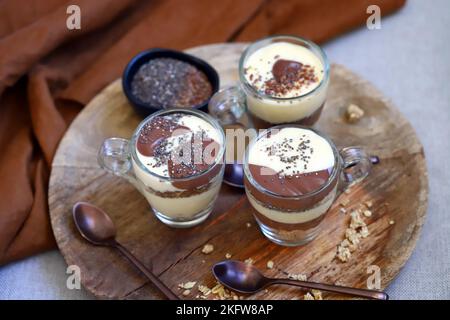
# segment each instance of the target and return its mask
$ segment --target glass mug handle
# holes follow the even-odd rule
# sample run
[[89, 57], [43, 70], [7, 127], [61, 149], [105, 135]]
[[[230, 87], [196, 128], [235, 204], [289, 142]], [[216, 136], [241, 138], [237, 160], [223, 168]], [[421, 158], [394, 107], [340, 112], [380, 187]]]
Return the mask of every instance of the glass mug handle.
[[376, 156], [371, 156], [367, 155], [365, 151], [360, 147], [347, 147], [340, 150], [340, 154], [342, 161], [342, 175], [341, 179], [343, 182], [343, 186], [342, 191], [346, 189], [351, 185], [360, 181], [367, 177], [371, 170], [372, 166], [379, 163], [379, 158]]
[[246, 111], [246, 97], [244, 92], [241, 88], [239, 84], [235, 84], [237, 85], [227, 86], [220, 90], [212, 96], [208, 104], [208, 111], [210, 115], [217, 119], [222, 126], [240, 123], [242, 117]]
[[113, 137], [115, 138], [109, 138], [104, 140], [98, 154], [98, 163], [100, 167], [109, 172], [115, 175], [125, 179], [133, 185], [140, 191], [142, 190], [142, 185], [136, 178], [132, 169], [131, 159], [130, 148], [130, 141], [126, 139]]

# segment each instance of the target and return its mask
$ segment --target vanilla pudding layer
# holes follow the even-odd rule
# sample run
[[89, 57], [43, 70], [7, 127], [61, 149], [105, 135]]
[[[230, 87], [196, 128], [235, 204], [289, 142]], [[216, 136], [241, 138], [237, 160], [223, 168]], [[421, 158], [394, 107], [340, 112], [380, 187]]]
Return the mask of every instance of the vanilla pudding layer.
[[254, 208], [261, 214], [271, 220], [275, 222], [287, 224], [294, 224], [305, 223], [314, 220], [318, 218], [322, 215], [326, 213], [331, 206], [335, 198], [337, 190], [337, 186], [335, 186], [331, 192], [324, 198], [312, 208], [301, 211], [281, 211], [274, 207], [270, 207], [254, 198], [252, 194], [247, 190], [246, 191], [249, 201]]
[[134, 171], [138, 179], [143, 184], [139, 188], [154, 209], [163, 214], [172, 218], [179, 219], [188, 219], [193, 217], [207, 208], [215, 201], [219, 192], [223, 175], [224, 166], [220, 166], [220, 170], [217, 174], [207, 185], [200, 186], [194, 193], [192, 189], [188, 191], [173, 187], [169, 181], [160, 179], [147, 173], [143, 170], [133, 161], [133, 165]]
[[[297, 122], [305, 118], [309, 117], [325, 103], [328, 84], [328, 78], [324, 79], [325, 72], [324, 65], [314, 52], [307, 48], [302, 46], [286, 42], [276, 42], [268, 45], [257, 50], [248, 57], [244, 65], [245, 75], [247, 82], [251, 84], [255, 82], [254, 79], [262, 79], [252, 86], [255, 90], [264, 92], [264, 87], [263, 83], [272, 77], [272, 67], [277, 60], [289, 60], [298, 62], [304, 65], [308, 65], [314, 68], [314, 73], [318, 81], [287, 92], [283, 94], [276, 95], [273, 99], [260, 96], [255, 96], [251, 93], [247, 93], [247, 104], [248, 108], [252, 114], [267, 122], [276, 124]], [[326, 81], [325, 82], [319, 87], [322, 81]]]
[[[184, 197], [167, 197], [161, 196], [147, 189], [142, 192], [154, 209], [159, 212], [174, 219], [188, 220], [194, 217], [198, 214], [211, 207], [218, 195], [222, 180], [217, 178], [215, 182], [209, 185], [207, 189], [200, 193]], [[223, 169], [221, 175], [223, 175]]]

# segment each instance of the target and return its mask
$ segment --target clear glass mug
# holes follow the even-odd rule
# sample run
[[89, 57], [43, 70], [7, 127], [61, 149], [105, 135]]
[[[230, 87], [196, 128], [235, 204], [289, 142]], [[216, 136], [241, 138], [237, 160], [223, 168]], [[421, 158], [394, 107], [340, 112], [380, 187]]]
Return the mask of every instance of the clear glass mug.
[[[214, 95], [209, 104], [209, 113], [217, 118], [224, 124], [228, 124], [238, 120], [244, 111], [248, 111], [250, 126], [259, 129], [265, 129], [275, 125], [290, 123], [311, 126], [318, 121], [326, 99], [329, 84], [330, 70], [328, 59], [325, 53], [320, 47], [309, 40], [294, 36], [282, 35], [264, 38], [249, 45], [241, 56], [239, 63], [239, 84], [223, 89]], [[304, 94], [294, 97], [283, 98], [271, 96], [256, 90], [248, 81], [245, 75], [245, 66], [247, 61], [252, 54], [259, 49], [277, 42], [285, 42], [306, 48], [316, 56], [320, 61], [323, 67], [323, 72], [321, 81], [314, 89]]]
[[[222, 128], [216, 120], [204, 112], [191, 109], [169, 109], [156, 112], [146, 118], [139, 124], [130, 140], [119, 138], [109, 138], [104, 141], [98, 153], [98, 162], [101, 167], [111, 173], [125, 179], [138, 189], [148, 201], [156, 217], [165, 224], [172, 227], [192, 227], [204, 221], [210, 214], [218, 195], [223, 178], [224, 168], [225, 135]], [[141, 129], [150, 121], [156, 117], [171, 113], [184, 113], [196, 116], [208, 122], [220, 133], [221, 141], [219, 141], [220, 148], [214, 161], [208, 169], [198, 174], [185, 178], [176, 178], [161, 176], [149, 170], [139, 159], [137, 155], [136, 145]], [[189, 189], [180, 189], [180, 185], [190, 185]]]
[[[275, 243], [286, 246], [296, 246], [306, 244], [315, 238], [320, 230], [320, 225], [328, 210], [341, 192], [351, 184], [364, 179], [369, 173], [373, 164], [378, 163], [378, 157], [369, 157], [361, 147], [346, 147], [339, 151], [335, 145], [328, 137], [316, 130], [297, 125], [280, 125], [263, 131], [254, 139], [250, 143], [246, 150], [244, 159], [245, 190], [249, 201], [255, 210], [254, 216], [263, 234], [270, 240]], [[319, 189], [312, 192], [296, 196], [282, 196], [264, 188], [252, 177], [248, 164], [249, 151], [257, 140], [267, 135], [268, 130], [280, 129], [284, 127], [300, 127], [314, 132], [326, 140], [332, 148], [335, 160], [334, 166], [328, 179]]]

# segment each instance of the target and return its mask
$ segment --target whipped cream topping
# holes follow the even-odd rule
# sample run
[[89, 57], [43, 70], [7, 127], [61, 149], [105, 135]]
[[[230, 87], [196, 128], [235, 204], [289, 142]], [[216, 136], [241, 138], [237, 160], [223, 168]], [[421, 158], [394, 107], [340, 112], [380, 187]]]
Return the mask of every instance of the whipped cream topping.
[[251, 54], [244, 63], [244, 70], [246, 79], [256, 90], [268, 95], [281, 98], [291, 98], [303, 95], [315, 89], [322, 81], [324, 74], [324, 67], [321, 61], [314, 52], [307, 48], [302, 46], [286, 42], [276, 42], [260, 48]]
[[248, 160], [249, 164], [261, 167], [261, 177], [265, 174], [270, 175], [276, 174], [280, 176], [292, 176], [332, 169], [335, 164], [335, 159], [333, 150], [328, 141], [311, 130], [297, 127], [286, 127], [279, 129], [271, 129], [270, 134], [260, 138], [252, 144], [249, 151]]

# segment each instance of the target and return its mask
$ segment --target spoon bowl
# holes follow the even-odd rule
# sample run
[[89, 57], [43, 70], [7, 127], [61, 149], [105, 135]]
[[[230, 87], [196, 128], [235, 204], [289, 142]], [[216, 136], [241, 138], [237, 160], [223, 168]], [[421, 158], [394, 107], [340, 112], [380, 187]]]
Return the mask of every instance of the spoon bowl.
[[73, 215], [74, 221], [81, 235], [90, 242], [96, 245], [111, 245], [115, 242], [116, 230], [114, 224], [108, 215], [101, 209], [91, 204], [84, 202], [77, 202], [73, 208]]
[[224, 178], [223, 177], [224, 183], [225, 183], [231, 186], [240, 188], [244, 188], [244, 174], [243, 165], [238, 163], [227, 163], [226, 165], [225, 163]]
[[250, 265], [238, 261], [230, 260], [228, 261], [223, 261], [218, 263], [213, 266], [212, 271], [215, 277], [224, 285], [236, 291], [243, 293], [254, 293], [258, 291], [267, 284], [267, 278], [264, 277], [259, 270]]

